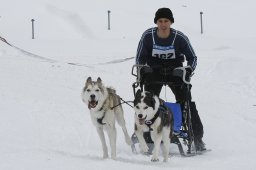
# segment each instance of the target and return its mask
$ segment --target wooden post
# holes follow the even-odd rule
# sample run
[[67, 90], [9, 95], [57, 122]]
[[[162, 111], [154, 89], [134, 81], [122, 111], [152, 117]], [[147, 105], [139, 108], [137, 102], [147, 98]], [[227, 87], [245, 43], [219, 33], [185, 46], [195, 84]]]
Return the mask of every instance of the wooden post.
[[110, 30], [110, 12], [112, 11], [108, 10], [108, 30]]
[[201, 34], [203, 34], [203, 23], [202, 18], [203, 12], [201, 10], [200, 14], [200, 18], [201, 28]]
[[34, 21], [36, 20], [32, 19], [31, 18], [32, 26], [32, 39], [34, 39]]

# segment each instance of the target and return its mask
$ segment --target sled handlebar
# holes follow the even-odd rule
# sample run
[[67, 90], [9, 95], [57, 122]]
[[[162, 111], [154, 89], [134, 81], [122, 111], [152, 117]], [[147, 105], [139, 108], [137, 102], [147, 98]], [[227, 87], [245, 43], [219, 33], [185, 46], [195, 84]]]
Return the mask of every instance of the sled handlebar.
[[[140, 84], [142, 80], [142, 75], [145, 74], [149, 74], [153, 72], [153, 69], [157, 69], [161, 70], [162, 74], [165, 76], [172, 75], [178, 77], [180, 77], [185, 84], [189, 85], [190, 83], [191, 78], [193, 74], [193, 72], [190, 66], [179, 67], [173, 68], [168, 67], [166, 68], [162, 68], [162, 66], [158, 66], [150, 67], [146, 65], [133, 65], [132, 70], [132, 75], [136, 77], [136, 82], [133, 84], [136, 84], [138, 87], [139, 82]], [[158, 81], [160, 82], [156, 82], [153, 84], [165, 84], [172, 85], [176, 83], [174, 82], [162, 82]], [[135, 74], [135, 67], [137, 72]]]

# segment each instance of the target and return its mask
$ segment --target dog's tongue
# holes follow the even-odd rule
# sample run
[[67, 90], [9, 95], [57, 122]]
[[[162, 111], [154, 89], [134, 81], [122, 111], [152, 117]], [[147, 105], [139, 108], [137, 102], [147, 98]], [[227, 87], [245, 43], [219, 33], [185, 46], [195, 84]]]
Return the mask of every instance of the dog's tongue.
[[142, 125], [145, 123], [145, 118], [141, 119], [139, 119], [139, 124]]
[[89, 109], [94, 108], [96, 107], [97, 103], [96, 101], [90, 101], [88, 105], [88, 107]]

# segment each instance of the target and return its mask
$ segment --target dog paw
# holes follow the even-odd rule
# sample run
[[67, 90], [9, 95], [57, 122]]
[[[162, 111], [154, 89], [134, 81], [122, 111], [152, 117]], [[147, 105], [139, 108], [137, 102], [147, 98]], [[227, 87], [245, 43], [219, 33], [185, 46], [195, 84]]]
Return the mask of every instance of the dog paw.
[[103, 154], [103, 159], [107, 159], [109, 157], [108, 154]]
[[168, 162], [168, 158], [164, 158], [163, 162]]
[[111, 159], [116, 160], [116, 156], [111, 156]]
[[153, 156], [151, 159], [151, 162], [158, 162], [160, 160], [158, 158]]

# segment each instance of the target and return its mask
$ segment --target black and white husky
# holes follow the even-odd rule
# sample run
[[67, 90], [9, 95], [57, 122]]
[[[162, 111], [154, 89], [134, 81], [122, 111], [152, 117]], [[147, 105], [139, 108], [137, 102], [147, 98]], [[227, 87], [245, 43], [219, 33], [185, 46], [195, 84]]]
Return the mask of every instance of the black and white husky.
[[101, 141], [103, 150], [103, 158], [108, 158], [108, 151], [105, 139], [104, 130], [106, 130], [109, 138], [111, 150], [111, 158], [114, 159], [116, 158], [116, 134], [115, 119], [122, 128], [125, 138], [127, 144], [131, 146], [131, 140], [126, 128], [125, 123], [124, 115], [122, 107], [120, 104], [120, 97], [116, 93], [116, 91], [112, 88], [104, 86], [101, 79], [99, 77], [96, 81], [92, 81], [91, 77], [88, 77], [82, 92], [81, 96], [84, 103], [86, 103], [90, 111], [91, 118], [94, 125], [95, 125]]
[[154, 143], [153, 155], [152, 156], [151, 161], [159, 161], [158, 154], [159, 156], [161, 142], [163, 141], [163, 150], [164, 162], [168, 162], [170, 140], [172, 131], [173, 118], [172, 113], [164, 104], [164, 101], [160, 99], [156, 96], [149, 92], [143, 92], [139, 89], [136, 93], [134, 101], [135, 119], [135, 133], [138, 139], [141, 148], [143, 152], [147, 153], [149, 148], [143, 136], [143, 132], [149, 131], [152, 139]]

